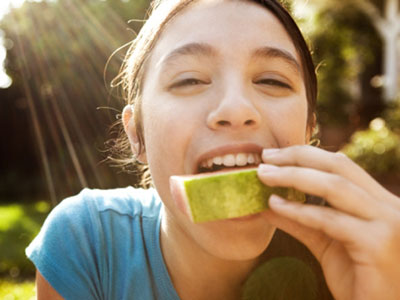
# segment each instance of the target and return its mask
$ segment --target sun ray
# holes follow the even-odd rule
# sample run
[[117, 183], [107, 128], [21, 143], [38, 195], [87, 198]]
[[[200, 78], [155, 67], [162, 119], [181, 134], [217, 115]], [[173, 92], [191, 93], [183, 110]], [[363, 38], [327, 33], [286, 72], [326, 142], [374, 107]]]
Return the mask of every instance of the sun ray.
[[[31, 94], [32, 109], [36, 114], [36, 121], [43, 137], [40, 143], [39, 133], [36, 134], [42, 159], [46, 177], [51, 179], [48, 184], [52, 199], [67, 193], [73, 193], [86, 186], [103, 187], [110, 185], [111, 174], [99, 170], [105, 167], [98, 164], [104, 160], [98, 150], [104, 142], [107, 127], [104, 123], [106, 117], [111, 125], [111, 115], [95, 108], [109, 106], [110, 92], [104, 84], [103, 71], [109, 57], [115, 49], [126, 43], [133, 37], [128, 24], [105, 2], [100, 5], [94, 1], [69, 0], [50, 1], [27, 3], [20, 9], [13, 11], [14, 35], [19, 36], [18, 47], [26, 50], [20, 55], [28, 62], [21, 67], [24, 72], [22, 79], [26, 87], [26, 94]], [[109, 68], [116, 75], [123, 57], [115, 55]], [[113, 106], [119, 106], [122, 102], [116, 102]]]

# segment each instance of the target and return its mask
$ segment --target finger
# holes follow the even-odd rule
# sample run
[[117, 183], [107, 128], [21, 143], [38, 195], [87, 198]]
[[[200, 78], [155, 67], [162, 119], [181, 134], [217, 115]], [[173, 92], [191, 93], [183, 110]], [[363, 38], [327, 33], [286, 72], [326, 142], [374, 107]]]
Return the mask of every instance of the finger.
[[259, 166], [258, 173], [260, 180], [267, 185], [272, 186], [276, 186], [291, 187], [308, 194], [310, 194], [321, 197], [327, 200], [331, 205], [339, 210], [355, 216], [369, 220], [386, 214], [386, 208], [384, 204], [373, 200], [366, 192], [356, 185], [340, 176], [313, 169], [297, 167], [280, 167], [264, 164]]
[[366, 190], [370, 195], [377, 199], [385, 199], [385, 200], [400, 209], [400, 199], [384, 188], [364, 170], [341, 152], [334, 153], [312, 146], [303, 145], [279, 149], [277, 148], [264, 150], [262, 156], [263, 161], [267, 163], [279, 165], [288, 165], [299, 166], [316, 169], [327, 172], [340, 175]]
[[[368, 222], [340, 212], [331, 208], [297, 203], [285, 200], [278, 196], [272, 195], [269, 200], [269, 204], [272, 211], [281, 216], [285, 217], [298, 224], [311, 229], [312, 230], [306, 233], [311, 233], [315, 236], [309, 240], [303, 238], [304, 241], [311, 243], [316, 238], [322, 241], [323, 237], [315, 234], [321, 232], [332, 239], [351, 244], [357, 241], [359, 242], [364, 240], [362, 234], [368, 234]], [[300, 233], [292, 230], [293, 233], [299, 235], [300, 239], [302, 234], [301, 229], [298, 229]]]

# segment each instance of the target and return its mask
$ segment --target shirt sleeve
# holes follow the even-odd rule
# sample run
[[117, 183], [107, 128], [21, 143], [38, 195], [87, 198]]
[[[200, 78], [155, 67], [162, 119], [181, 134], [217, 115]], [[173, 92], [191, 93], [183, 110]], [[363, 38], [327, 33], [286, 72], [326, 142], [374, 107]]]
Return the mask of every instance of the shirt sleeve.
[[65, 199], [57, 206], [52, 211], [47, 218], [38, 235], [31, 243], [26, 250], [26, 254], [42, 275], [59, 294], [65, 299], [103, 299], [101, 285], [101, 275], [102, 271], [101, 260], [97, 259], [101, 256], [102, 243], [100, 233], [101, 229], [98, 223], [98, 215], [88, 190], [84, 191], [77, 196]]

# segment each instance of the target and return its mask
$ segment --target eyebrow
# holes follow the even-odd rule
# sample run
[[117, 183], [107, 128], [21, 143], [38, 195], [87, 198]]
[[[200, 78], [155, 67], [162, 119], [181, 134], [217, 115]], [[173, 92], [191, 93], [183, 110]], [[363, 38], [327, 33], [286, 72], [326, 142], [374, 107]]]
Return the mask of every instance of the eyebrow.
[[285, 50], [279, 48], [271, 47], [263, 47], [257, 49], [253, 52], [251, 56], [257, 58], [269, 57], [270, 58], [278, 58], [282, 59], [295, 68], [297, 72], [301, 73], [301, 67], [299, 63], [291, 53]]
[[[162, 65], [167, 65], [171, 64], [175, 60], [182, 56], [193, 56], [218, 57], [218, 51], [210, 45], [205, 43], [190, 43], [175, 49], [164, 57], [160, 63]], [[271, 47], [261, 47], [253, 51], [251, 55], [252, 58], [279, 58], [284, 60], [290, 65], [295, 68], [297, 72], [301, 73], [301, 68], [299, 63], [291, 53], [285, 50], [279, 48]]]
[[197, 56], [214, 57], [218, 56], [217, 52], [214, 48], [207, 44], [203, 43], [190, 43], [185, 45], [174, 50], [167, 55], [165, 57], [160, 63], [162, 65], [167, 65], [171, 64], [175, 60], [182, 56]]

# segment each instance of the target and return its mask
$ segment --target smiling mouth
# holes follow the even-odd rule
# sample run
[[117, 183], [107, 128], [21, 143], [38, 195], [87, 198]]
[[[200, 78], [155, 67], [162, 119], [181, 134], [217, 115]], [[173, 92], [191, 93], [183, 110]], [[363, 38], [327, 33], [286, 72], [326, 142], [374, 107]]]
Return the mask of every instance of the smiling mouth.
[[251, 167], [258, 166], [261, 162], [261, 157], [259, 153], [245, 153], [241, 152], [243, 153], [228, 154], [220, 156], [211, 157], [200, 162], [198, 169], [198, 173], [215, 172], [224, 169], [230, 169], [242, 167]]

